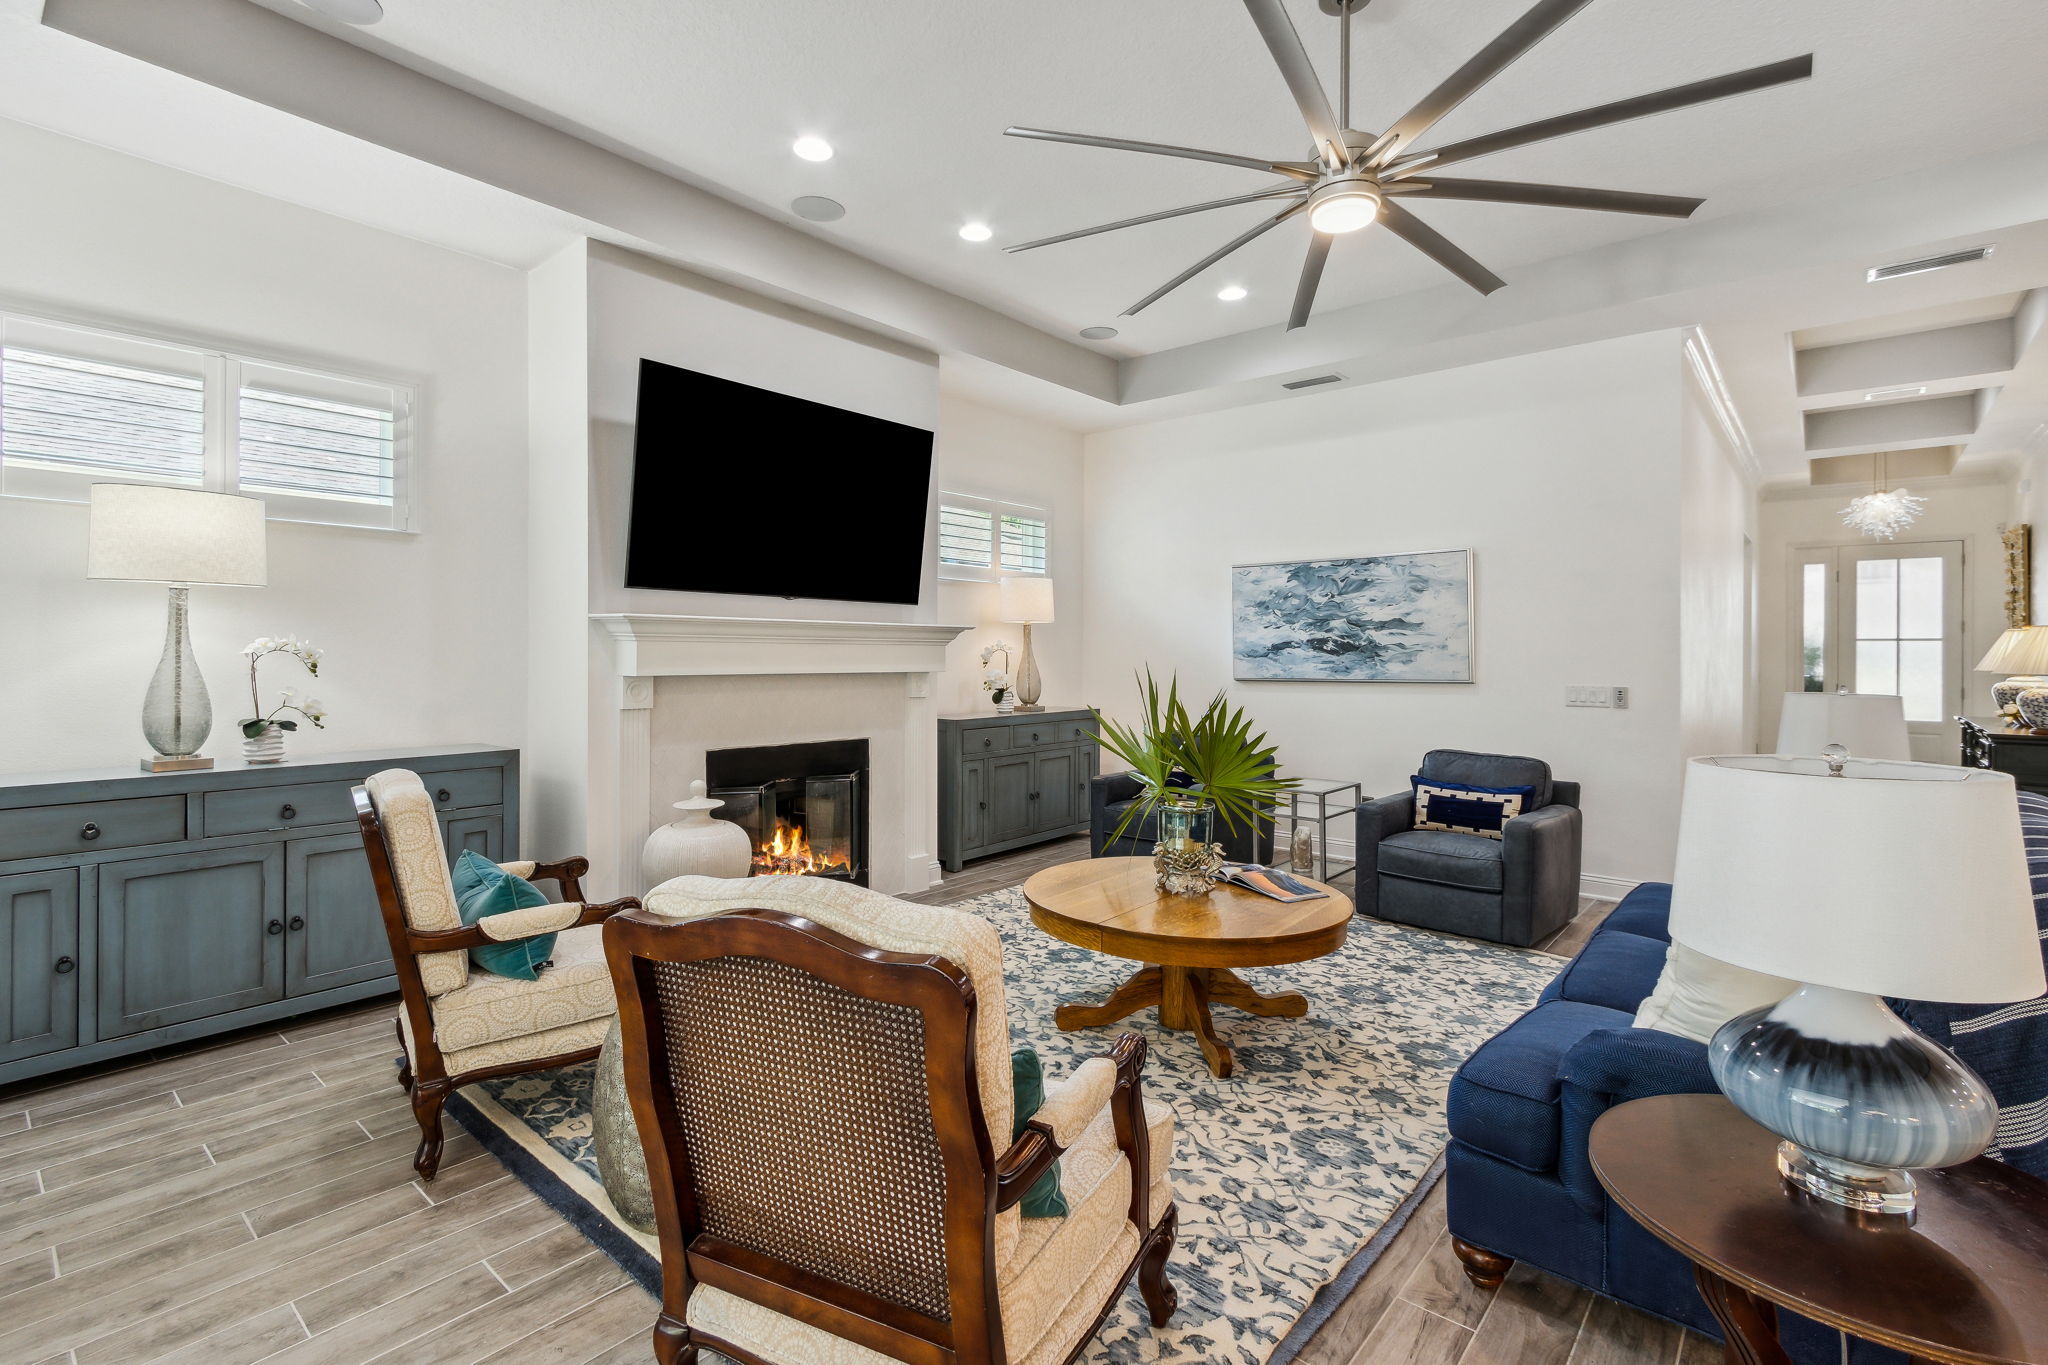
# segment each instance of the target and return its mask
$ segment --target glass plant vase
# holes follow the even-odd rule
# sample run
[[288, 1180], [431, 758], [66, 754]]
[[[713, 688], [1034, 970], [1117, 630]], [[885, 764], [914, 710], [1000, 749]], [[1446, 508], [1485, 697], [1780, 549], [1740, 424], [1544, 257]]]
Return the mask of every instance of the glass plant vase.
[[1153, 859], [1159, 887], [1171, 894], [1207, 894], [1221, 878], [1223, 860], [1219, 849], [1212, 843], [1213, 804], [1201, 796], [1181, 791], [1164, 793], [1156, 806], [1157, 842]]

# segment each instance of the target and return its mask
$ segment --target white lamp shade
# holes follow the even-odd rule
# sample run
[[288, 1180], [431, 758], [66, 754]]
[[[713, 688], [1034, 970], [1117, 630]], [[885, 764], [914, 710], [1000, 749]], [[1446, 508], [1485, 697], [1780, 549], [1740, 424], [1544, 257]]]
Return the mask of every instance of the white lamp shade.
[[2048, 673], [2048, 627], [2007, 628], [1976, 666], [1976, 671], [2012, 676]]
[[101, 483], [91, 485], [87, 578], [155, 582], [184, 585], [263, 586], [267, 581], [264, 505], [260, 499], [161, 485]]
[[1718, 756], [1688, 761], [1669, 924], [1673, 940], [1722, 961], [1788, 979], [1851, 991], [1943, 1002], [2010, 1002], [2037, 997], [2047, 990], [2012, 777], [2005, 774], [1943, 765], [1850, 760], [1837, 778], [1818, 757]]
[[1054, 593], [1052, 581], [1045, 577], [1006, 577], [999, 582], [1000, 618], [1005, 623], [1050, 623], [1054, 621]]
[[1819, 755], [1828, 744], [1841, 744], [1855, 758], [1910, 761], [1912, 754], [1900, 695], [1788, 692], [1784, 696], [1775, 752], [1785, 755]]

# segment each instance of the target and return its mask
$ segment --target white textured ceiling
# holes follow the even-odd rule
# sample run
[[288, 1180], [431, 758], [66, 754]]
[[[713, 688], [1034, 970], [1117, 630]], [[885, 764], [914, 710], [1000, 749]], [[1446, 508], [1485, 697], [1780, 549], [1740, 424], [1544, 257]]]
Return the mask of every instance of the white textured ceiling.
[[[1124, 329], [1112, 351], [1137, 355], [1271, 325], [1285, 315], [1307, 229], [1284, 226], [1135, 319], [1116, 319], [1121, 308], [1261, 216], [1251, 205], [1010, 257], [1000, 244], [1247, 189], [1262, 177], [1221, 166], [1003, 139], [1013, 122], [1291, 157], [1306, 153], [1295, 110], [1238, 0], [1052, 0], [1000, 6], [977, 0], [805, 0], [779, 5], [713, 0], [386, 0], [386, 20], [367, 30], [335, 25], [292, 0], [258, 2], [785, 219], [792, 197], [823, 193], [848, 205], [843, 221], [806, 230], [1058, 333], [1106, 322]], [[1438, 126], [1447, 140], [1812, 51], [1815, 80], [1473, 161], [1470, 174], [1707, 196], [1698, 219], [1730, 215], [2037, 140], [2048, 125], [2048, 84], [2037, 77], [2048, 42], [2048, 7], [2035, 0], [1598, 0]], [[1358, 21], [1354, 124], [1380, 128], [1520, 14], [1529, 0], [1375, 0]], [[1419, 213], [1513, 283], [1517, 266], [1673, 227], [1662, 219], [1450, 202]], [[1325, 310], [1431, 287], [1448, 277], [1393, 238], [1371, 232], [1339, 244], [1320, 298]], [[1336, 27], [1311, 0], [1288, 2], [1332, 85]], [[826, 136], [839, 151], [827, 164], [800, 162], [787, 149], [800, 132]], [[975, 247], [954, 235], [965, 218], [988, 220], [997, 240]], [[1214, 298], [1222, 283], [1243, 283], [1252, 296], [1232, 305]]]

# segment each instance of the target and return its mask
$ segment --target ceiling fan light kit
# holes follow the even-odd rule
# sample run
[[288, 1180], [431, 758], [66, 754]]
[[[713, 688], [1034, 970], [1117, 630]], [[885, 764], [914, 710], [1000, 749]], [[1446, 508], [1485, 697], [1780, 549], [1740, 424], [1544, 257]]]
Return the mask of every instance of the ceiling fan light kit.
[[1811, 54], [1543, 120], [1424, 151], [1415, 146], [1440, 120], [1591, 1], [1541, 0], [1380, 134], [1357, 130], [1351, 120], [1351, 21], [1370, 0], [1320, 0], [1321, 11], [1339, 20], [1338, 101], [1334, 109], [1282, 0], [1242, 0], [1295, 102], [1310, 137], [1310, 155], [1300, 161], [1013, 125], [1006, 136], [1218, 163], [1282, 177], [1246, 194], [1174, 208], [1012, 245], [1006, 251], [1021, 252], [1191, 214], [1263, 201], [1281, 201], [1281, 208], [1124, 310], [1132, 316], [1261, 235], [1305, 210], [1311, 236], [1287, 329], [1307, 323], [1334, 237], [1378, 223], [1482, 294], [1506, 282], [1407, 210], [1406, 203], [1430, 198], [1518, 204], [1686, 218], [1704, 201], [1681, 196], [1507, 181], [1441, 177], [1433, 173], [1455, 162], [1808, 78], [1814, 68]]

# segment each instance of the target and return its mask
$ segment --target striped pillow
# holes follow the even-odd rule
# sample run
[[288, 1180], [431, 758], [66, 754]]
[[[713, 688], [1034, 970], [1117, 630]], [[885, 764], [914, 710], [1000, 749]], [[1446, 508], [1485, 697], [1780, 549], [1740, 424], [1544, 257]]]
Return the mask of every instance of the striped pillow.
[[[2012, 1004], [1992, 1006], [1894, 1000], [1892, 1005], [1910, 1025], [1954, 1052], [1984, 1079], [2000, 1106], [1990, 1155], [2038, 1177], [2048, 1178], [2048, 995]], [[2048, 798], [2022, 790], [2017, 796], [2038, 926], [2048, 955]]]

